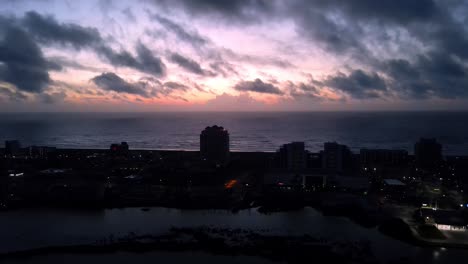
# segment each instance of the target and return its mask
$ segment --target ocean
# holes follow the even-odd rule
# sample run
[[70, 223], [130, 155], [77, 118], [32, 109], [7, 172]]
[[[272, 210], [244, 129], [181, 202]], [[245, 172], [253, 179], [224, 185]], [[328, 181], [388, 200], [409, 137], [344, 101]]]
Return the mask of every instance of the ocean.
[[199, 150], [199, 134], [207, 126], [216, 124], [225, 127], [230, 132], [230, 146], [232, 151], [274, 151], [282, 144], [294, 141], [304, 141], [307, 149], [314, 152], [323, 149], [323, 142], [332, 141], [347, 145], [356, 153], [362, 148], [374, 148], [405, 149], [412, 153], [414, 144], [420, 137], [433, 137], [443, 144], [443, 150], [445, 155], [468, 155], [468, 112], [223, 112], [219, 113], [209, 112], [167, 112], [163, 113], [0, 113], [0, 140], [19, 139], [23, 146], [36, 145], [54, 146], [61, 148], [94, 148], [103, 149], [108, 148], [111, 143], [127, 141], [132, 149]]

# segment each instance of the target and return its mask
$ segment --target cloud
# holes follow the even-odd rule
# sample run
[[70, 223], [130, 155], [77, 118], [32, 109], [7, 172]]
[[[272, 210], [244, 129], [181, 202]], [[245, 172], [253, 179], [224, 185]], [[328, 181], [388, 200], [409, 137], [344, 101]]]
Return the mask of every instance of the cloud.
[[[390, 96], [395, 96], [401, 99], [452, 98], [468, 98], [466, 89], [468, 82], [466, 66], [468, 62], [468, 35], [460, 17], [454, 14], [450, 9], [466, 10], [466, 6], [459, 5], [456, 1], [452, 2], [426, 0], [418, 1], [395, 0], [374, 1], [370, 0], [350, 1], [330, 0], [332, 1], [295, 1], [296, 7], [287, 11], [295, 23], [300, 34], [321, 44], [325, 50], [339, 56], [348, 55], [354, 59], [353, 64], [372, 70], [368, 73], [361, 70], [353, 71], [347, 76], [343, 74], [328, 77], [324, 82], [328, 85], [353, 97], [363, 99]], [[394, 50], [400, 58], [390, 59], [384, 57], [394, 57], [395, 53], [385, 53]], [[385, 81], [383, 76], [388, 77]]]
[[116, 67], [128, 67], [157, 76], [161, 76], [165, 74], [165, 66], [161, 59], [155, 56], [145, 45], [140, 42], [136, 44], [136, 57], [126, 50], [114, 51], [101, 36], [97, 29], [88, 27], [84, 27], [74, 24], [60, 24], [51, 16], [44, 16], [32, 11], [27, 13], [22, 20], [22, 23], [31, 35], [40, 43], [49, 45], [53, 44], [57, 44], [65, 46], [69, 45], [76, 49], [89, 48], [93, 50], [102, 58], [106, 60]]
[[[238, 75], [237, 70], [234, 69], [234, 65], [225, 61], [224, 57], [232, 61], [255, 64], [265, 66], [266, 64], [281, 68], [291, 68], [295, 67], [292, 63], [287, 60], [279, 58], [240, 54], [229, 49], [217, 46], [207, 37], [200, 34], [195, 30], [191, 29], [187, 26], [147, 10], [149, 18], [161, 24], [168, 32], [172, 32], [180, 40], [192, 46], [200, 56], [207, 60], [212, 60], [211, 67], [215, 72], [208, 71], [201, 69], [199, 63], [178, 53], [174, 53], [169, 59], [191, 72], [199, 75], [214, 76], [216, 72], [228, 78], [231, 74]], [[145, 31], [154, 38], [160, 38], [161, 35], [165, 35], [165, 32], [150, 30]], [[216, 7], [219, 3], [216, 2], [212, 3], [201, 3], [209, 5], [214, 4]], [[241, 6], [241, 1], [235, 4]]]
[[195, 83], [184, 84], [184, 83], [173, 81], [162, 82], [152, 77], [142, 77], [138, 82], [146, 88], [150, 88], [152, 96], [160, 98], [162, 96], [178, 100], [188, 101], [188, 100], [179, 95], [174, 95], [174, 93], [179, 94], [188, 92], [193, 89], [200, 91], [203, 90]]
[[51, 81], [48, 71], [50, 68], [57, 69], [57, 66], [48, 62], [44, 57], [40, 48], [28, 34], [23, 30], [11, 25], [3, 24], [5, 30], [3, 39], [0, 39], [0, 80], [10, 83], [16, 86], [19, 90], [27, 92], [38, 93], [44, 90]]
[[374, 19], [383, 21], [387, 21], [395, 23], [404, 24], [417, 21], [426, 21], [431, 19], [439, 12], [436, 2], [432, 0], [382, 0], [378, 1], [368, 0], [361, 0], [353, 2], [349, 1], [334, 0], [322, 1], [318, 0], [312, 1], [303, 0], [299, 2], [304, 5], [311, 4], [318, 8], [339, 10], [344, 13], [354, 18], [363, 20]]
[[136, 17], [133, 12], [131, 8], [128, 7], [126, 8], [121, 11], [124, 16], [130, 21], [132, 22], [136, 22], [137, 21]]
[[102, 43], [103, 41], [97, 29], [88, 27], [84, 27], [74, 24], [60, 24], [51, 16], [43, 16], [33, 11], [31, 11], [26, 13], [22, 21], [26, 29], [40, 42], [46, 44], [53, 44], [58, 43], [64, 45], [71, 45], [75, 48], [78, 49]]
[[[430, 97], [453, 98], [463, 98], [468, 97], [465, 87], [467, 82], [465, 65], [468, 65], [468, 34], [466, 30], [466, 3], [462, 1], [410, 0], [384, 0], [380, 1], [368, 0], [351, 1], [333, 0], [324, 1], [318, 0], [291, 0], [286, 3], [279, 1], [214, 1], [210, 0], [190, 1], [165, 1], [168, 6], [180, 8], [193, 17], [220, 20], [235, 24], [267, 24], [274, 20], [292, 21], [300, 37], [321, 48], [334, 56], [339, 56], [353, 67], [366, 69], [370, 71], [354, 70], [349, 75], [341, 74], [330, 76], [324, 81], [330, 86], [355, 98], [363, 99], [397, 95], [401, 98], [421, 99]], [[231, 54], [230, 59], [249, 62], [249, 58], [235, 58]], [[289, 65], [277, 61], [276, 66], [285, 68]], [[400, 59], [387, 59], [395, 56], [396, 52]], [[223, 54], [229, 56], [228, 51]]]
[[426, 21], [431, 19], [440, 12], [436, 2], [432, 0], [383, 0], [379, 1], [367, 0], [350, 1], [334, 0], [322, 1], [324, 0], [294, 0], [288, 1], [285, 5], [282, 1], [268, 0], [235, 0], [229, 1], [207, 0], [172, 0], [170, 1], [152, 1], [157, 5], [162, 5], [173, 8], [181, 8], [191, 15], [198, 16], [217, 15], [217, 18], [240, 23], [261, 23], [265, 20], [271, 20], [271, 17], [282, 18], [295, 18], [316, 13], [333, 12], [360, 20], [368, 20], [370, 19], [396, 23], [405, 24], [416, 21]]
[[285, 5], [283, 1], [267, 0], [234, 0], [230, 1], [208, 0], [167, 0], [165, 1], [152, 1], [157, 5], [162, 5], [173, 8], [181, 8], [193, 16], [206, 16], [213, 15], [217, 18], [239, 23], [260, 23], [264, 20], [270, 20], [272, 16], [279, 17], [297, 17], [298, 13], [311, 12], [337, 11], [357, 19], [376, 19], [406, 24], [414, 21], [423, 20], [428, 20], [438, 13], [437, 3], [432, 0], [383, 0], [379, 1], [367, 0], [350, 1], [334, 0], [289, 0]]
[[211, 63], [210, 64], [210, 68], [215, 71], [215, 72], [220, 74], [224, 77], [226, 78], [233, 75], [238, 76], [239, 76], [239, 72], [235, 69], [235, 65], [232, 65], [232, 64], [222, 60], [217, 60]]
[[359, 69], [358, 70], [354, 70], [348, 75], [341, 73], [333, 76], [329, 76], [324, 82], [324, 84], [349, 95], [354, 98], [362, 99], [375, 98], [380, 97], [387, 92], [387, 85], [384, 79], [374, 72], [370, 73], [365, 72]]
[[168, 88], [172, 90], [177, 90], [186, 91], [190, 88], [185, 85], [177, 82], [168, 81], [170, 82], [166, 82], [162, 85], [166, 88]]
[[140, 62], [138, 67], [137, 68], [144, 72], [160, 76], [165, 74], [166, 69], [165, 65], [161, 60], [160, 58], [154, 56], [152, 52], [144, 45], [140, 42], [137, 44], [136, 51], [137, 49], [138, 58]]
[[96, 49], [99, 55], [109, 61], [113, 66], [122, 67], [127, 67], [131, 68], [147, 73], [151, 74], [155, 76], [161, 76], [165, 75], [166, 67], [160, 58], [154, 56], [150, 50], [142, 43], [138, 43], [136, 47], [137, 53], [137, 57], [135, 57], [127, 51], [123, 50], [117, 52], [110, 48], [106, 46], [102, 46]]
[[97, 49], [98, 53], [98, 55], [108, 60], [113, 66], [120, 67], [139, 68], [141, 67], [138, 61], [132, 54], [125, 50], [124, 50], [117, 52], [112, 49], [112, 48], [106, 46], [102, 46]]
[[321, 45], [325, 49], [333, 53], [342, 54], [346, 52], [353, 52], [366, 50], [359, 40], [358, 35], [359, 37], [358, 31], [360, 30], [356, 25], [355, 27], [349, 26], [354, 24], [353, 22], [347, 23], [339, 23], [319, 10], [311, 9], [300, 9], [294, 18], [296, 22], [298, 32], [303, 36], [311, 39]]
[[162, 96], [179, 100], [188, 101], [178, 94], [188, 92], [192, 88], [180, 82], [172, 81], [162, 82], [156, 78], [150, 77], [142, 77], [136, 82], [130, 82], [125, 80], [114, 73], [110, 72], [106, 72], [94, 77], [90, 80], [99, 87], [107, 91], [113, 91], [118, 93], [131, 94], [137, 95], [148, 98], [154, 97], [159, 98]]
[[51, 57], [48, 57], [48, 61], [53, 65], [57, 65], [54, 68], [60, 67], [57, 69], [70, 68], [81, 70], [90, 71], [95, 72], [104, 71], [103, 68], [100, 68], [82, 64], [80, 63], [76, 60], [72, 59], [68, 59], [67, 57], [61, 56], [55, 56]]
[[25, 94], [19, 91], [14, 90], [7, 87], [2, 86], [2, 83], [0, 83], [0, 99], [7, 99], [5, 100], [10, 101], [21, 102], [27, 100], [28, 98]]
[[294, 68], [295, 66], [290, 62], [284, 59], [280, 58], [270, 57], [266, 57], [251, 55], [240, 54], [233, 51], [229, 49], [226, 49], [222, 48], [218, 56], [226, 55], [225, 56], [232, 60], [238, 61], [242, 63], [249, 63], [263, 66], [268, 65], [273, 65], [273, 66], [285, 69], [288, 68]]
[[[0, 83], [12, 84], [2, 95], [4, 99], [10, 91], [33, 98], [40, 98], [27, 93], [52, 94], [54, 80], [50, 76], [62, 78], [66, 71], [52, 76], [52, 72], [72, 68], [101, 73], [111, 66], [131, 69], [146, 77], [155, 77], [153, 81], [142, 79], [136, 82], [113, 78], [119, 89], [123, 88], [136, 94], [141, 93], [148, 97], [187, 92], [194, 88], [203, 91], [197, 84], [190, 83], [180, 74], [167, 73], [166, 63], [174, 63], [187, 72], [206, 77], [217, 76], [231, 80], [235, 76], [241, 80], [251, 74], [246, 72], [257, 66], [256, 73], [264, 80], [241, 81], [233, 86], [235, 90], [282, 95], [289, 100], [304, 98], [321, 98], [330, 90], [357, 99], [391, 98], [400, 100], [429, 99], [468, 99], [468, 31], [468, 6], [465, 1], [419, 0], [360, 0], [354, 1], [332, 0], [237, 0], [229, 1], [207, 0], [162, 0], [153, 2], [160, 7], [146, 13], [160, 34], [151, 38], [156, 44], [149, 46], [148, 36], [141, 36], [141, 42], [131, 28], [122, 24], [90, 26], [58, 20], [58, 16], [48, 15], [33, 11], [18, 16], [12, 15], [22, 12], [10, 11], [7, 7], [0, 17]], [[252, 50], [265, 47], [264, 52], [243, 54], [240, 46], [230, 49], [217, 44], [236, 37], [242, 38], [245, 34], [255, 34], [259, 41]], [[320, 77], [316, 83], [298, 80], [289, 85], [274, 81], [311, 71], [323, 61], [324, 67], [319, 67]], [[113, 12], [105, 13], [108, 21], [115, 15], [129, 23], [135, 20], [136, 11], [148, 7], [135, 5], [122, 10], [115, 5]], [[88, 67], [84, 61], [72, 61], [87, 56], [91, 51], [107, 64], [103, 69]], [[157, 41], [170, 36], [176, 43], [161, 54], [155, 47], [172, 41]], [[219, 42], [214, 34], [220, 30], [227, 33], [228, 37]], [[66, 21], [81, 21], [71, 14]], [[67, 53], [67, 59], [57, 58], [57, 54]], [[287, 48], [277, 49], [278, 42], [284, 43]], [[123, 35], [114, 35], [117, 27]], [[288, 47], [295, 48], [298, 52], [289, 52]], [[74, 56], [75, 51], [81, 51], [79, 56]], [[279, 40], [283, 36], [291, 37]]]
[[212, 99], [207, 101], [203, 106], [203, 108], [212, 111], [218, 111], [222, 109], [226, 111], [240, 111], [265, 110], [266, 107], [269, 107], [266, 104], [260, 101], [256, 100], [247, 94], [246, 93], [236, 96], [224, 93], [219, 95]]
[[44, 103], [47, 104], [55, 104], [61, 102], [66, 98], [66, 94], [63, 92], [56, 92], [54, 93], [43, 93], [38, 95], [39, 100]]
[[148, 92], [139, 84], [131, 83], [126, 81], [114, 73], [109, 72], [96, 76], [90, 80], [101, 88], [105, 90], [112, 91], [119, 93], [123, 93], [139, 95], [144, 97], [148, 97]]
[[148, 16], [154, 21], [156, 21], [162, 25], [165, 29], [171, 32], [177, 36], [181, 40], [186, 42], [190, 44], [196, 48], [199, 48], [210, 42], [209, 40], [196, 32], [190, 32], [183, 26], [169, 19], [148, 11], [147, 12]]
[[[250, 63], [264, 66], [266, 64], [281, 68], [291, 68], [295, 67], [292, 63], [284, 59], [241, 54], [225, 48], [215, 46], [213, 42], [207, 37], [200, 34], [195, 30], [189, 30], [187, 26], [147, 10], [148, 17], [153, 20], [158, 22], [168, 31], [176, 35], [178, 39], [189, 44], [203, 57], [208, 60], [214, 60], [212, 69], [224, 76], [227, 77], [231, 74], [237, 75], [237, 71], [233, 67], [232, 63], [228, 63], [224, 61], [223, 57], [243, 63]], [[220, 8], [226, 10], [222, 12], [228, 12], [230, 8], [236, 6], [240, 7], [244, 4], [250, 5], [248, 1], [232, 3], [227, 4], [218, 2], [202, 1], [199, 4], [209, 6], [213, 5], [214, 11]], [[172, 61], [180, 61], [183, 67], [196, 74], [202, 74], [199, 65], [194, 61], [183, 57], [179, 57]], [[149, 31], [146, 32], [153, 37], [159, 37], [165, 32]], [[180, 6], [178, 2], [171, 2], [165, 4]], [[214, 73], [203, 71], [203, 75], [214, 75]], [[227, 65], [226, 69], [222, 69], [221, 64]], [[252, 5], [256, 6], [253, 0]], [[182, 3], [184, 7], [186, 3]], [[266, 6], [266, 1], [265, 4], [260, 4]], [[187, 3], [190, 5], [193, 3]], [[176, 55], [182, 56], [176, 53]]]
[[235, 90], [244, 92], [248, 91], [267, 94], [271, 94], [282, 95], [283, 93], [279, 88], [269, 83], [264, 83], [260, 78], [259, 80], [258, 78], [253, 81], [242, 81], [236, 84], [234, 87]]
[[437, 97], [450, 99], [457, 98], [468, 98], [468, 72], [467, 67], [458, 60], [452, 56], [448, 56], [444, 53], [427, 53], [429, 54], [419, 56], [414, 62], [402, 59], [395, 59], [384, 62], [383, 69], [392, 80], [392, 88], [400, 94], [403, 98], [422, 99], [433, 97]]
[[272, 7], [272, 1], [268, 0], [231, 0], [227, 1], [219, 0], [166, 0], [158, 1], [154, 0], [153, 2], [158, 5], [162, 5], [171, 8], [175, 6], [183, 8], [186, 12], [196, 16], [205, 16], [210, 15], [217, 18], [228, 19], [233, 22], [242, 23], [246, 20], [257, 20], [259, 14], [269, 11]]
[[186, 70], [192, 73], [199, 75], [212, 75], [214, 74], [208, 71], [204, 70], [203, 70], [199, 63], [189, 58], [187, 58], [177, 53], [172, 53], [169, 58], [170, 60]]
[[301, 82], [296, 84], [290, 81], [289, 81], [286, 86], [288, 91], [289, 91], [289, 95], [295, 99], [300, 99], [298, 100], [305, 98], [317, 100], [322, 100], [319, 89], [317, 87], [310, 83], [305, 83]]

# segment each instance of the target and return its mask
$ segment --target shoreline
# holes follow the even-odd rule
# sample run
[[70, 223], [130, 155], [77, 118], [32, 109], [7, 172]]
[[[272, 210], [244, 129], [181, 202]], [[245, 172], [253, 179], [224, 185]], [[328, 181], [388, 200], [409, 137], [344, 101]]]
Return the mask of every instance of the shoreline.
[[112, 239], [100, 243], [63, 246], [52, 246], [4, 253], [0, 253], [0, 260], [25, 258], [44, 255], [61, 254], [100, 254], [122, 252], [140, 253], [161, 251], [170, 252], [179, 252], [196, 251], [225, 256], [256, 256], [265, 258], [272, 261], [291, 261], [295, 263], [301, 263], [305, 259], [319, 255], [330, 260], [334, 263], [346, 263], [346, 261], [364, 263], [375, 263], [375, 258], [370, 249], [368, 243], [355, 241], [331, 241], [306, 235], [300, 236], [263, 234], [247, 229], [233, 229], [202, 227], [191, 228], [172, 228], [166, 233], [159, 235], [143, 235], [137, 236], [129, 235], [128, 237]]
[[[147, 152], [151, 152], [171, 154], [183, 153], [188, 154], [196, 154], [200, 152], [199, 149], [170, 149], [140, 148], [133, 148], [129, 150], [129, 153]], [[36, 146], [44, 146], [49, 147], [56, 148], [55, 151], [60, 152], [108, 152], [110, 148], [106, 147], [82, 147], [61, 147], [46, 145], [33, 145]], [[255, 155], [253, 154], [262, 155], [271, 155], [276, 154], [277, 150], [250, 151], [244, 150], [232, 150], [231, 148], [230, 153], [236, 155]], [[452, 159], [457, 158], [468, 158], [468, 153], [458, 154], [445, 154], [444, 157]], [[0, 146], [0, 154], [6, 149]], [[408, 153], [408, 157], [414, 157], [414, 154]], [[310, 151], [311, 154], [318, 154], [319, 152]], [[354, 155], [358, 155], [360, 153], [353, 153]]]
[[[360, 221], [355, 216], [343, 214], [339, 212], [332, 213], [321, 208], [310, 206], [304, 206], [299, 208], [295, 208], [276, 210], [263, 210], [259, 207], [243, 208], [238, 210], [234, 210], [226, 208], [184, 208], [160, 206], [151, 206], [147, 207], [137, 206], [130, 206], [126, 207], [98, 208], [72, 208], [50, 207], [42, 207], [20, 208], [22, 209], [41, 208], [65, 210], [81, 210], [86, 211], [117, 210], [129, 208], [139, 208], [144, 212], [151, 211], [152, 208], [161, 208], [179, 210], [195, 211], [202, 210], [217, 210], [229, 212], [235, 215], [238, 211], [255, 209], [259, 213], [265, 215], [269, 215], [277, 213], [283, 213], [302, 210], [308, 207], [318, 212], [324, 216], [337, 217], [344, 218], [362, 227], [369, 229], [376, 228], [379, 233], [390, 238], [421, 248], [448, 248], [468, 250], [468, 244], [453, 243], [440, 241], [432, 241], [422, 238], [413, 227], [402, 219], [397, 217], [386, 216], [386, 219], [372, 224], [368, 226], [366, 221]], [[35, 255], [48, 254], [49, 252], [56, 253], [77, 253], [76, 250], [80, 253], [95, 253], [96, 248], [98, 253], [103, 253], [107, 252], [108, 248], [114, 248], [112, 252], [122, 251], [137, 252], [139, 250], [127, 250], [125, 246], [119, 244], [115, 245], [105, 245], [83, 244], [82, 245], [52, 246], [7, 252], [0, 253], [0, 259], [6, 256], [26, 256], [30, 254]], [[202, 225], [198, 227], [183, 228], [173, 227], [169, 230], [186, 229], [193, 230], [210, 228]], [[160, 237], [151, 235], [141, 235], [137, 237]], [[255, 233], [256, 232], [248, 229], [241, 229], [245, 232]], [[214, 230], [218, 229], [225, 231], [229, 229], [217, 228], [212, 228]], [[158, 251], [153, 249], [149, 249], [145, 251]], [[306, 238], [311, 235], [305, 234]], [[190, 249], [179, 251], [190, 251]], [[126, 238], [116, 238], [120, 240]], [[201, 249], [197, 250], [206, 251]]]

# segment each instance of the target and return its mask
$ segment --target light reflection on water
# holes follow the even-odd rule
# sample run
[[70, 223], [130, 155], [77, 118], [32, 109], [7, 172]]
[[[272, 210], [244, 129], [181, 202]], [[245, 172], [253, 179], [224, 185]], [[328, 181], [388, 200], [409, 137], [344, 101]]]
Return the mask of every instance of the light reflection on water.
[[276, 234], [291, 235], [301, 235], [305, 233], [330, 240], [370, 241], [374, 253], [378, 258], [386, 260], [408, 258], [426, 263], [450, 263], [455, 260], [468, 257], [468, 251], [451, 249], [436, 249], [418, 248], [383, 235], [374, 228], [370, 229], [362, 227], [343, 217], [336, 217], [324, 216], [312, 208], [291, 212], [283, 212], [266, 215], [260, 213], [254, 209], [241, 211], [235, 214], [224, 210], [183, 210], [163, 208], [152, 208], [146, 213], [138, 208], [119, 209], [91, 211], [70, 211], [46, 209], [27, 209], [0, 213], [0, 233], [3, 237], [0, 241], [0, 252], [56, 245], [67, 245], [89, 243], [106, 238], [112, 235], [116, 238], [125, 236], [132, 232], [138, 235], [147, 234], [162, 234], [173, 226], [184, 227], [209, 226], [227, 228], [240, 228]]

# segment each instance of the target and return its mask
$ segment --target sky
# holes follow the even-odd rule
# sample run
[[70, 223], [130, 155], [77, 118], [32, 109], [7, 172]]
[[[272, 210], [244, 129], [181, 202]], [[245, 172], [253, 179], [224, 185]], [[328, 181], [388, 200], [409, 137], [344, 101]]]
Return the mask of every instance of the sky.
[[0, 112], [27, 111], [329, 111], [468, 110], [468, 1], [460, 0], [224, 0], [79, 0], [0, 0]]

